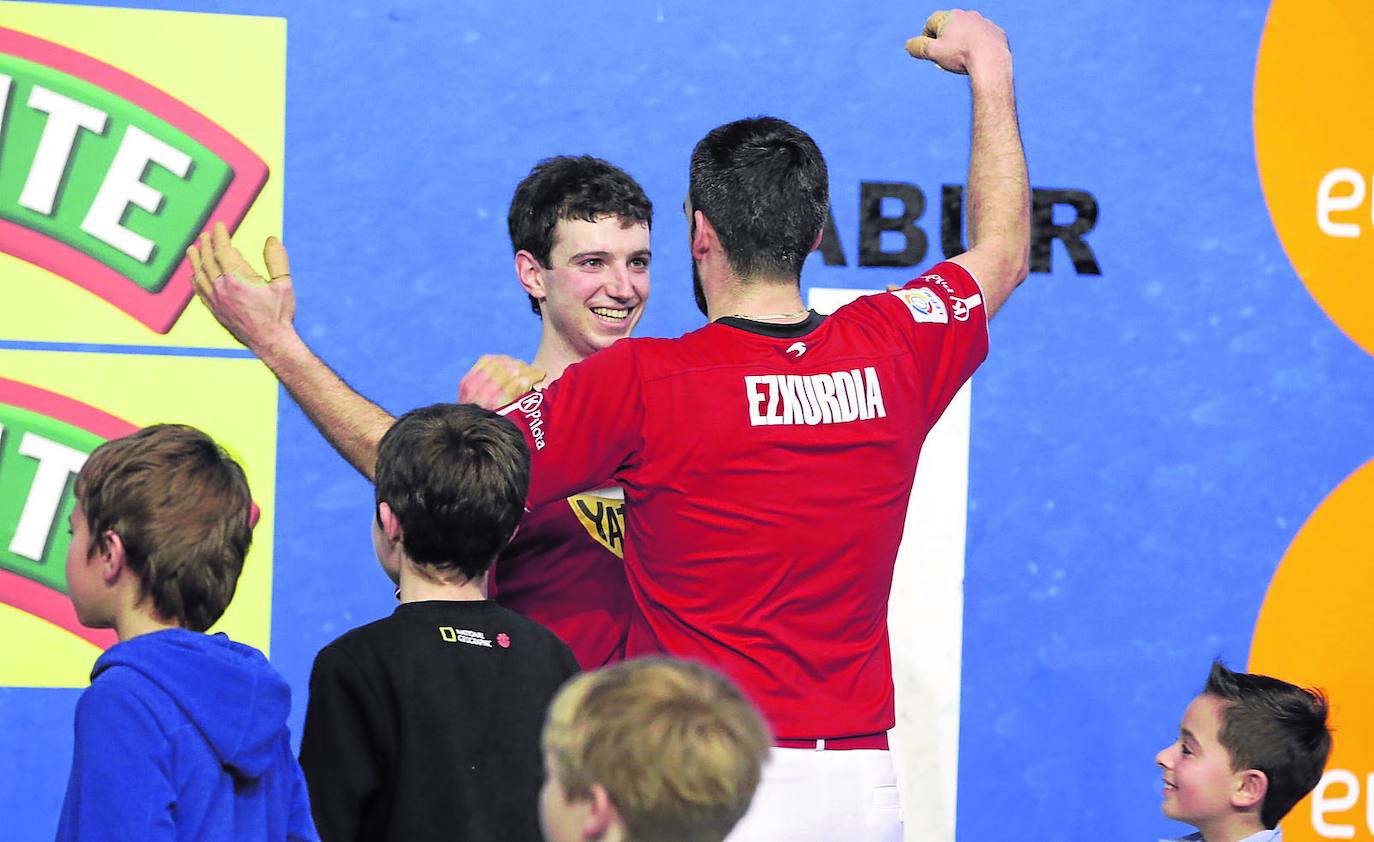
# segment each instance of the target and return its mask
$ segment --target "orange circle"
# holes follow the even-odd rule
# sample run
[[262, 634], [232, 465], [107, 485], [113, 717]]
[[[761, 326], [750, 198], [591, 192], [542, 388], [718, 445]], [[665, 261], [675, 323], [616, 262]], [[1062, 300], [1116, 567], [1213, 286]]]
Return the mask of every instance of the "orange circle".
[[[1274, 225], [1291, 263], [1323, 311], [1360, 346], [1374, 355], [1374, 96], [1369, 95], [1374, 67], [1374, 5], [1367, 0], [1273, 0], [1261, 42], [1255, 80], [1254, 121], [1257, 160], [1263, 190]], [[1322, 212], [1318, 193], [1325, 194], [1332, 205]], [[1357, 236], [1344, 236], [1323, 230], [1321, 219], [1330, 229]], [[1340, 210], [1343, 198], [1355, 207]]]
[[[1325, 821], [1355, 828], [1354, 839], [1374, 839], [1374, 831], [1366, 821], [1366, 810], [1374, 796], [1369, 787], [1374, 778], [1374, 672], [1368, 652], [1374, 633], [1374, 543], [1370, 521], [1374, 514], [1374, 463], [1372, 459], [1339, 485], [1319, 506], [1295, 537], [1271, 583], [1259, 616], [1251, 648], [1249, 670], [1324, 689], [1331, 699], [1330, 723], [1335, 733], [1327, 771], [1346, 770], [1358, 781], [1358, 800], [1347, 809], [1325, 812]], [[1319, 835], [1314, 824], [1312, 797], [1298, 804], [1282, 823], [1286, 842], [1315, 842], [1333, 837]], [[1350, 791], [1345, 784], [1333, 784], [1326, 798], [1339, 799]]]

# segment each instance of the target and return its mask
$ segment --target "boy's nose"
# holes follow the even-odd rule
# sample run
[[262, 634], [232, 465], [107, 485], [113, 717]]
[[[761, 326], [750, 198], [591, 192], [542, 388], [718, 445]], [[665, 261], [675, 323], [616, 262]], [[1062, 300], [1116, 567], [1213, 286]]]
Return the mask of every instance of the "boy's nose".
[[1162, 768], [1168, 769], [1168, 765], [1166, 762], [1169, 751], [1169, 747], [1167, 747], [1156, 754], [1155, 760], [1156, 764]]

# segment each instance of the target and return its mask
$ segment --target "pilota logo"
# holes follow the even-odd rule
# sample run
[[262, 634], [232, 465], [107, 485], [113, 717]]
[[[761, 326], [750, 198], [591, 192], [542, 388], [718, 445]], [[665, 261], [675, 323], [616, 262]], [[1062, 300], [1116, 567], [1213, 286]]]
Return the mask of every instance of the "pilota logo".
[[77, 400], [24, 383], [0, 378], [0, 529], [0, 601], [52, 623], [104, 649], [116, 642], [113, 631], [86, 629], [78, 621], [67, 595], [64, 560], [70, 539], [63, 524], [73, 505], [72, 480], [93, 450], [103, 442], [136, 432], [136, 426]]
[[0, 249], [79, 285], [161, 334], [169, 331], [194, 295], [184, 251], [199, 231], [218, 221], [235, 231], [269, 177], [267, 163], [225, 129], [177, 99], [126, 72], [52, 42], [0, 27]]

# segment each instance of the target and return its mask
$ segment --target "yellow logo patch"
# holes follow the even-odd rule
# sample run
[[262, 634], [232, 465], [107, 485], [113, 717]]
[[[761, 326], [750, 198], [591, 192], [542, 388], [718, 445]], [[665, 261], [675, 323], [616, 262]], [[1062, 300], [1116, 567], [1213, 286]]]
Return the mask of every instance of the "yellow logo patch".
[[623, 500], [592, 494], [582, 494], [566, 498], [576, 516], [591, 537], [620, 558], [624, 558], [625, 505]]

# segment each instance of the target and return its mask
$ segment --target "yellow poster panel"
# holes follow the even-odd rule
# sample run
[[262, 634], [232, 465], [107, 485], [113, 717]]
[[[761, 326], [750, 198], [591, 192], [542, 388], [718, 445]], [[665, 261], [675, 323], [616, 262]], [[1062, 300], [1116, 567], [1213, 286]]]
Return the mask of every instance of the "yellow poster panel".
[[0, 350], [0, 551], [0, 682], [0, 686], [85, 687], [95, 657], [112, 642], [108, 632], [93, 632], [78, 626], [65, 594], [64, 560], [69, 538], [66, 519], [72, 508], [72, 479], [90, 450], [105, 440], [154, 423], [185, 423], [201, 429], [227, 449], [242, 465], [261, 514], [235, 596], [224, 617], [212, 629], [267, 652], [270, 632], [278, 384], [257, 360], [157, 355]]
[[214, 222], [223, 222], [246, 244], [282, 231], [286, 27], [284, 19], [7, 2], [0, 5], [0, 112], [6, 116], [0, 139], [0, 301], [0, 339], [136, 345], [228, 348], [237, 344], [193, 298], [185, 246]]

